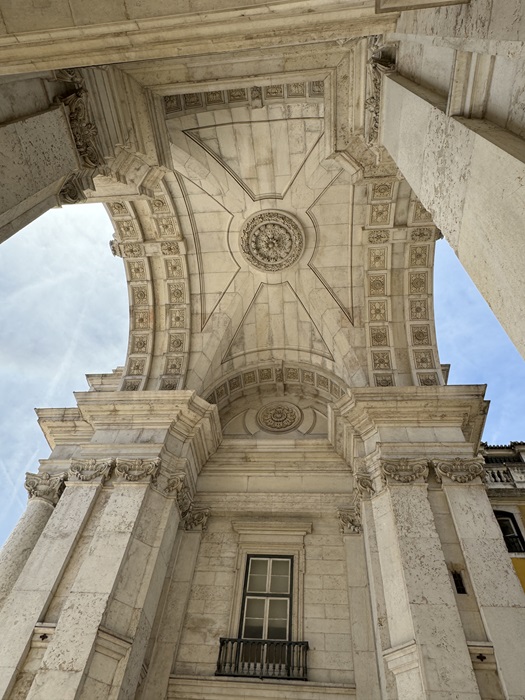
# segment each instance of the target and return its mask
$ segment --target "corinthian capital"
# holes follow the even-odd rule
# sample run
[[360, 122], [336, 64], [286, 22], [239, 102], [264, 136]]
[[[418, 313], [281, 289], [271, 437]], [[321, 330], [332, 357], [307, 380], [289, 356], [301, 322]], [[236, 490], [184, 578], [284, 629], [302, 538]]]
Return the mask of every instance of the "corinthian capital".
[[35, 473], [26, 473], [26, 477], [24, 486], [28, 492], [29, 499], [35, 498], [44, 500], [54, 506], [56, 505], [61, 494], [64, 488], [64, 474], [52, 475], [47, 472]]
[[402, 458], [401, 459], [381, 461], [381, 471], [384, 484], [392, 481], [406, 484], [414, 482], [419, 479], [426, 479], [428, 475], [428, 462], [425, 460]]
[[157, 475], [160, 467], [160, 459], [153, 460], [133, 459], [123, 459], [117, 458], [116, 463], [115, 474], [119, 477], [126, 481], [132, 482], [149, 481], [155, 481]]
[[109, 477], [114, 465], [114, 460], [103, 460], [90, 459], [86, 460], [72, 460], [68, 475], [68, 479], [73, 481], [88, 482], [97, 480], [103, 484]]
[[443, 478], [447, 478], [456, 483], [467, 483], [472, 481], [478, 477], [483, 477], [484, 473], [484, 459], [480, 457], [478, 458], [470, 459], [456, 458], [449, 460], [434, 461], [433, 465], [435, 469], [437, 479], [441, 482]]

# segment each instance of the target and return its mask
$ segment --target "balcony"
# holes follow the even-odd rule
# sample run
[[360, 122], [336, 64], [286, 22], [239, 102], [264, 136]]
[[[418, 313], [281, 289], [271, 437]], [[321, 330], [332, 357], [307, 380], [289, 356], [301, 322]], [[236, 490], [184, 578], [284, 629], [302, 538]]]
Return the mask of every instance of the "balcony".
[[308, 642], [299, 642], [268, 640], [260, 640], [233, 638], [220, 638], [220, 647], [215, 676], [228, 676], [307, 681], [307, 662]]
[[514, 488], [519, 489], [525, 489], [525, 464], [516, 465], [511, 463], [507, 464], [485, 464], [485, 482], [488, 489], [510, 489]]

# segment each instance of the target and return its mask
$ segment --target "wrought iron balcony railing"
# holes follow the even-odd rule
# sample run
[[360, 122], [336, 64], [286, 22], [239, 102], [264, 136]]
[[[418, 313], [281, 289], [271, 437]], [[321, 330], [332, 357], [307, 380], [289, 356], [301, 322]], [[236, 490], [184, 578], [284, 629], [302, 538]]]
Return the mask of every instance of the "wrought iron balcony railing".
[[307, 680], [307, 662], [308, 642], [299, 642], [268, 640], [259, 640], [235, 638], [220, 638], [220, 647], [215, 676], [236, 676], [260, 678], [270, 678], [286, 680]]

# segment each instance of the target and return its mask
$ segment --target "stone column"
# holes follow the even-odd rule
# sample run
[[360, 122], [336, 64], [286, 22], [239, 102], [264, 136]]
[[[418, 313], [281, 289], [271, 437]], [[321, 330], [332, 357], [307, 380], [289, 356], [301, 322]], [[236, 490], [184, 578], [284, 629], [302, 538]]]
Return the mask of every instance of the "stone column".
[[57, 503], [64, 486], [63, 475], [53, 476], [46, 472], [37, 474], [27, 473], [25, 484], [29, 497], [29, 501], [25, 511], [0, 552], [0, 610], [36, 544], [47, 522]]
[[[159, 466], [158, 461], [132, 460], [117, 460], [115, 471], [116, 479], [112, 493], [105, 507], [90, 544], [89, 551], [80, 568], [63, 608], [53, 636], [27, 696], [28, 700], [41, 700], [53, 697], [69, 700], [80, 697], [81, 689], [89, 683], [86, 675], [96, 650], [109, 652], [98, 673], [105, 679], [109, 672], [113, 676], [120, 660], [128, 655], [132, 640], [122, 635], [112, 635], [112, 629], [99, 631], [119, 580], [126, 573], [134, 588], [140, 588], [146, 562], [139, 545], [131, 552], [131, 545], [139, 527], [147, 528], [147, 523], [141, 522], [141, 515], [152, 478], [156, 476]], [[102, 681], [94, 694], [82, 697], [103, 697], [103, 691], [111, 689]], [[125, 572], [125, 565], [128, 558], [130, 565]]]
[[179, 532], [178, 544], [168, 589], [161, 616], [158, 620], [159, 627], [155, 645], [152, 654], [152, 661], [143, 684], [136, 697], [142, 700], [153, 700], [166, 697], [168, 689], [169, 678], [176, 657], [190, 593], [201, 539], [201, 531], [185, 532]]
[[381, 692], [378, 671], [372, 616], [369, 585], [361, 521], [359, 499], [356, 498], [354, 506], [347, 510], [338, 510], [345, 548], [346, 557], [350, 618], [350, 630], [352, 645], [356, 691], [361, 700], [374, 700], [381, 697]]
[[484, 473], [483, 460], [458, 459], [435, 461], [436, 474], [442, 482], [479, 608], [489, 639], [493, 645], [499, 673], [509, 699], [522, 700], [525, 696], [525, 594], [516, 574], [486, 492], [485, 487], [479, 477]]
[[380, 462], [381, 480], [376, 477], [376, 488], [382, 483], [378, 493], [370, 499], [376, 534], [391, 645], [383, 654], [386, 666], [394, 674], [399, 698], [405, 700], [444, 700], [452, 697], [463, 700], [481, 700], [447, 568], [427, 495], [426, 477], [428, 473], [426, 461], [398, 459]]
[[81, 167], [81, 162], [72, 136], [67, 109], [61, 104], [39, 114], [23, 118], [0, 127], [0, 152], [3, 156], [0, 163], [0, 242], [5, 240], [49, 209], [59, 204], [59, 192], [66, 179]]
[[73, 484], [66, 483], [66, 487], [53, 513], [36, 544], [5, 602], [0, 614], [0, 627], [2, 631], [0, 638], [0, 697], [7, 698], [15, 682], [19, 670], [24, 662], [36, 624], [42, 620], [65, 568], [88, 519], [100, 488], [101, 484], [91, 482], [80, 488]]
[[[450, 244], [473, 281], [522, 355], [525, 356], [525, 328], [517, 319], [516, 305], [525, 300], [525, 278], [514, 272], [525, 263], [525, 238], [522, 233], [525, 210], [525, 188], [518, 185], [525, 180], [525, 144], [520, 137], [488, 121], [446, 115], [446, 98], [397, 74], [384, 76], [382, 141], [416, 195]], [[417, 213], [423, 220], [426, 214], [424, 210]]]

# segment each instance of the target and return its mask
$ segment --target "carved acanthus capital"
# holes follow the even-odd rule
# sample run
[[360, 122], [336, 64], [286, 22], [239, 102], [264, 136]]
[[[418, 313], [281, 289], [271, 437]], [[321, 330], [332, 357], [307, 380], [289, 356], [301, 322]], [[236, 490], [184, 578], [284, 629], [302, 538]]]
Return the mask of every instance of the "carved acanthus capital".
[[393, 460], [381, 460], [381, 470], [383, 483], [395, 482], [407, 484], [412, 483], [419, 479], [427, 480], [428, 472], [428, 464], [427, 460], [422, 460], [403, 458]]
[[64, 488], [64, 482], [65, 474], [52, 475], [47, 472], [35, 473], [26, 473], [26, 477], [24, 486], [28, 492], [29, 499], [35, 498], [44, 500], [54, 506], [56, 505]]
[[186, 483], [186, 473], [180, 473], [169, 477], [164, 491], [168, 494], [173, 493], [176, 495], [177, 505], [182, 519], [186, 518], [193, 508], [193, 499], [190, 491]]
[[443, 478], [447, 478], [456, 483], [467, 483], [472, 481], [478, 477], [483, 477], [485, 472], [483, 458], [466, 459], [462, 458], [456, 458], [449, 460], [434, 461], [433, 464], [438, 481], [442, 481]]
[[142, 481], [155, 482], [160, 466], [160, 459], [153, 460], [133, 459], [125, 459], [117, 458], [115, 470], [115, 474], [123, 480], [131, 482], [140, 482]]
[[345, 509], [337, 509], [337, 513], [340, 523], [340, 530], [341, 534], [349, 533], [352, 534], [360, 534], [362, 531], [361, 515], [358, 506]]
[[70, 125], [77, 150], [84, 166], [93, 169], [103, 165], [104, 162], [100, 154], [96, 138], [98, 133], [97, 128], [94, 123], [90, 120], [88, 106], [88, 93], [80, 84], [76, 84], [76, 91], [62, 99], [63, 104], [68, 108]]
[[207, 521], [209, 517], [210, 513], [210, 508], [194, 508], [192, 507], [189, 512], [184, 519], [184, 529], [188, 531], [189, 530], [197, 529], [199, 526], [204, 532], [207, 527]]
[[103, 484], [107, 481], [114, 467], [115, 463], [114, 459], [106, 460], [86, 459], [88, 460], [72, 460], [68, 475], [68, 480], [83, 482], [91, 482], [96, 481]]
[[372, 480], [368, 474], [364, 472], [357, 472], [354, 476], [356, 487], [355, 489], [358, 494], [360, 500], [364, 497], [373, 495], [375, 491]]

